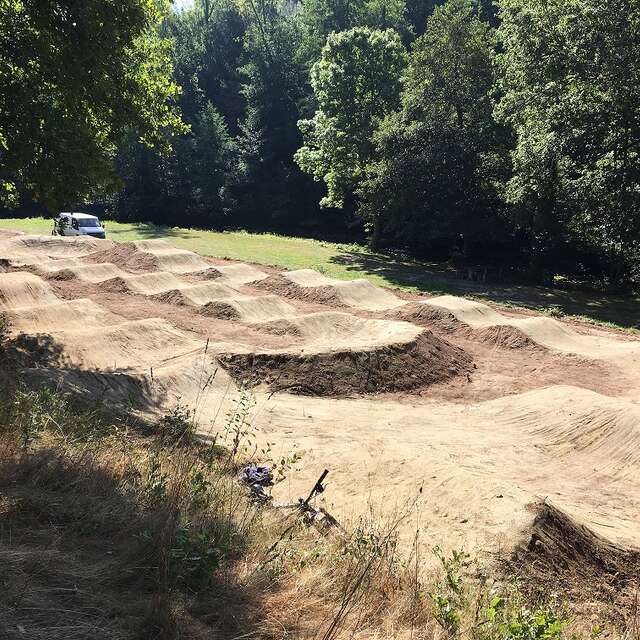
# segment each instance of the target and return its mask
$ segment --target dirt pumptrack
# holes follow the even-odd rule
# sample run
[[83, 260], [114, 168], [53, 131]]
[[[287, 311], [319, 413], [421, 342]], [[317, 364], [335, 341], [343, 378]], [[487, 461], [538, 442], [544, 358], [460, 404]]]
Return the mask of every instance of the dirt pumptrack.
[[122, 407], [145, 416], [158, 414], [180, 402], [191, 405], [204, 432], [219, 432], [241, 386], [251, 386], [256, 400], [251, 419], [262, 442], [277, 442], [275, 453], [303, 452], [302, 464], [274, 491], [276, 498], [289, 501], [306, 493], [324, 467], [330, 470], [330, 482], [322, 503], [345, 523], [372, 512], [389, 517], [413, 507], [404, 530], [409, 538], [418, 525], [425, 547], [463, 548], [494, 564], [506, 562], [524, 575], [561, 586], [573, 598], [627, 607], [640, 583], [640, 354], [640, 341], [624, 334], [515, 311], [500, 311], [488, 305], [458, 297], [398, 296], [365, 280], [341, 282], [310, 270], [285, 272], [199, 256], [159, 240], [120, 244], [83, 238], [38, 237], [0, 232], [0, 309], [10, 320], [11, 342], [24, 360], [26, 382], [54, 385], [87, 402]]

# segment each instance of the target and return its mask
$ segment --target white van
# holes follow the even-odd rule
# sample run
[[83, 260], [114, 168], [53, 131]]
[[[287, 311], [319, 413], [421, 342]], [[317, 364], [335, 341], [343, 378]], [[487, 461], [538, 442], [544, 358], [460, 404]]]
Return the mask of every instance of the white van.
[[105, 239], [105, 230], [100, 221], [97, 217], [89, 214], [75, 212], [71, 213], [67, 212], [61, 212], [58, 217], [54, 219], [54, 227], [51, 235], [72, 236], [88, 236]]

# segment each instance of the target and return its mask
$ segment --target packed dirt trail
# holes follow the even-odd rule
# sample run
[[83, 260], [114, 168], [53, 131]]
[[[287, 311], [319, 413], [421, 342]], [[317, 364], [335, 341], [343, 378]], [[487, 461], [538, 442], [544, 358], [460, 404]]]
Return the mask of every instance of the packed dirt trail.
[[500, 313], [485, 304], [459, 297], [446, 295], [430, 299], [423, 304], [450, 312], [460, 321], [473, 327], [494, 327], [507, 326], [517, 328], [537, 344], [563, 352], [572, 353], [595, 359], [623, 358], [627, 359], [627, 365], [640, 364], [640, 342], [636, 341], [628, 343], [608, 336], [598, 335], [581, 335], [569, 326], [553, 318], [543, 317], [513, 318]]
[[[322, 469], [329, 469], [329, 485], [319, 501], [346, 525], [371, 512], [389, 517], [411, 506], [412, 514], [402, 529], [408, 540], [418, 525], [425, 547], [462, 548], [486, 558], [509, 557], [530, 538], [535, 515], [530, 506], [545, 498], [573, 522], [594, 532], [608, 549], [640, 548], [640, 405], [637, 401], [640, 341], [611, 332], [575, 326], [546, 317], [498, 311], [489, 306], [454, 296], [401, 298], [366, 281], [339, 282], [309, 270], [276, 274], [254, 266], [207, 259], [157, 240], [121, 244], [85, 240], [0, 234], [0, 256], [6, 265], [0, 275], [0, 308], [10, 320], [11, 337], [27, 361], [25, 377], [34, 384], [51, 384], [86, 401], [121, 407], [151, 418], [182, 402], [193, 408], [204, 435], [224, 431], [225, 418], [245, 385], [256, 399], [249, 418], [260, 445], [275, 442], [273, 455], [302, 453], [302, 460], [274, 490], [275, 499], [289, 502], [307, 494]], [[506, 343], [495, 327], [512, 330]]]

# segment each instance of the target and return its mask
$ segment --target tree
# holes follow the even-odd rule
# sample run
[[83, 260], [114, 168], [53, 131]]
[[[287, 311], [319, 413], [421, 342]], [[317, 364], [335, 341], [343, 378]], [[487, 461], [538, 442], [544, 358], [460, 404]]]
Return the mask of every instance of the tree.
[[15, 185], [52, 210], [91, 192], [99, 185], [115, 184], [112, 161], [116, 146], [128, 130], [133, 128], [146, 144], [162, 144], [165, 140], [162, 134], [168, 129], [181, 130], [182, 124], [175, 108], [171, 106], [179, 91], [171, 76], [169, 41], [158, 36], [156, 28], [163, 17], [166, 5], [148, 0], [88, 0], [82, 3], [60, 0], [44, 3], [37, 0], [1, 0], [0, 5], [0, 176], [5, 193]]
[[162, 31], [173, 39], [174, 45], [172, 53], [175, 79], [182, 89], [179, 103], [183, 118], [192, 124], [207, 102], [211, 102], [225, 119], [227, 125], [234, 134], [239, 132], [238, 124], [244, 113], [244, 102], [241, 92], [242, 77], [239, 69], [243, 52], [243, 42], [247, 24], [237, 5], [231, 0], [217, 0], [210, 2], [196, 2], [193, 8], [174, 13], [164, 23]]
[[[444, 4], [446, 0], [406, 0], [406, 15], [415, 36], [419, 36], [423, 34], [426, 28], [428, 18], [432, 15], [436, 8]], [[477, 0], [478, 10], [480, 18], [495, 27], [498, 23], [497, 8], [493, 0]]]
[[317, 181], [324, 181], [328, 193], [319, 203], [324, 207], [343, 207], [346, 198], [357, 189], [373, 151], [372, 135], [379, 120], [398, 106], [400, 90], [400, 78], [406, 57], [405, 50], [397, 33], [393, 30], [379, 31], [363, 27], [357, 27], [347, 31], [329, 35], [321, 57], [311, 70], [311, 81], [318, 107], [313, 119], [300, 121], [299, 125], [305, 143], [296, 153], [296, 162]]
[[306, 72], [297, 55], [301, 34], [299, 21], [280, 0], [249, 0], [247, 7], [246, 19], [249, 25], [245, 38], [245, 63], [242, 68], [243, 84], [242, 90], [246, 106], [245, 116], [241, 124], [242, 135], [239, 139], [241, 181], [237, 190], [240, 208], [239, 215], [245, 224], [252, 226], [270, 221], [276, 226], [293, 224], [296, 217], [304, 217], [313, 188], [309, 189], [310, 181], [293, 162], [293, 154], [302, 141], [296, 124], [300, 116], [300, 106], [305, 96]]
[[426, 29], [427, 21], [437, 6], [443, 4], [445, 0], [406, 0], [406, 14], [415, 35], [419, 37], [423, 34]]
[[491, 94], [494, 81], [493, 66], [495, 35], [491, 27], [479, 18], [476, 4], [470, 0], [450, 0], [436, 9], [428, 21], [426, 33], [416, 40], [410, 56], [403, 89], [401, 110], [383, 121], [375, 134], [378, 158], [367, 167], [367, 178], [360, 190], [362, 202], [361, 211], [372, 231], [372, 244], [377, 245], [382, 238], [424, 249], [444, 244], [447, 252], [461, 237], [466, 245], [469, 237], [476, 241], [496, 232], [499, 203], [495, 182], [505, 169], [504, 132], [493, 120]]
[[508, 186], [507, 196], [520, 213], [516, 221], [530, 234], [533, 251], [532, 270], [539, 271], [549, 252], [567, 236], [597, 247], [606, 257], [611, 278], [616, 282], [623, 280], [640, 255], [640, 65], [640, 4], [623, 0], [502, 0], [500, 35], [505, 52], [499, 57], [502, 74], [502, 96], [497, 111], [498, 117], [513, 127], [517, 140], [513, 155], [514, 175]]
[[197, 193], [196, 198], [204, 218], [208, 224], [219, 223], [222, 216], [229, 212], [230, 200], [229, 190], [234, 181], [234, 176], [236, 160], [236, 146], [229, 133], [225, 120], [215, 109], [212, 104], [208, 103], [199, 116], [195, 131], [195, 147], [197, 172], [196, 177]]
[[300, 47], [302, 57], [309, 67], [318, 60], [329, 35], [362, 26], [380, 30], [393, 29], [407, 38], [410, 33], [410, 24], [407, 22], [405, 0], [304, 0], [300, 14], [303, 36]]

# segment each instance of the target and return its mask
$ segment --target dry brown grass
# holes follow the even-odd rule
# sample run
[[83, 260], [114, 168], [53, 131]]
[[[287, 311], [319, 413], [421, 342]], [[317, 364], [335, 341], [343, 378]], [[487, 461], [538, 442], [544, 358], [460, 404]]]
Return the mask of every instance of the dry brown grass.
[[0, 447], [0, 566], [4, 567], [0, 609], [0, 628], [6, 638], [61, 638], [162, 638], [239, 637], [276, 638], [295, 637], [340, 638], [379, 629], [393, 630], [427, 617], [415, 587], [414, 569], [398, 556], [395, 531], [405, 513], [381, 527], [364, 522], [351, 533], [321, 531], [305, 522], [297, 510], [272, 510], [252, 502], [234, 478], [245, 451], [238, 438], [251, 438], [242, 419], [232, 415], [227, 423], [232, 449], [192, 441], [189, 428], [176, 439], [183, 413], [176, 412], [163, 421], [159, 435], [126, 420], [107, 419], [93, 411], [77, 411], [60, 395], [15, 387], [5, 399]]

